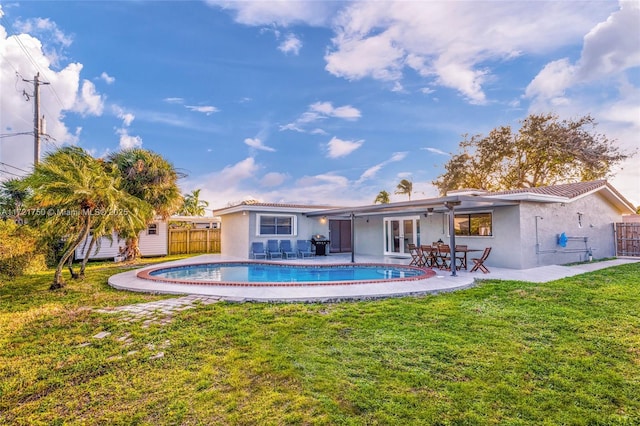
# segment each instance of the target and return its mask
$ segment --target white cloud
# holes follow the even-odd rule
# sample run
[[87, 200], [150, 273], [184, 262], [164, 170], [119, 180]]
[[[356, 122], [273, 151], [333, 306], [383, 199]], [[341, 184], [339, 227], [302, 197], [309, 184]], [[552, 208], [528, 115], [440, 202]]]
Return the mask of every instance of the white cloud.
[[265, 151], [273, 152], [277, 151], [274, 148], [264, 145], [263, 141], [262, 141], [258, 138], [245, 138], [244, 143], [252, 148]]
[[[332, 74], [351, 80], [370, 78], [398, 83], [406, 69], [414, 70], [432, 85], [436, 84], [456, 90], [472, 104], [488, 103], [483, 85], [492, 80], [491, 69], [486, 64], [505, 62], [524, 54], [539, 54], [556, 50], [572, 43], [594, 25], [605, 10], [610, 10], [611, 4], [597, 3], [581, 4], [578, 14], [575, 2], [483, 2], [480, 11], [476, 2], [397, 2], [349, 2], [334, 21], [333, 45], [326, 54], [326, 69]], [[400, 90], [398, 84], [394, 84], [391, 90]]]
[[421, 149], [440, 155], [449, 156], [450, 154], [446, 152], [436, 148], [430, 147], [424, 147], [426, 148], [421, 148]]
[[407, 156], [408, 152], [395, 152], [389, 159], [373, 166], [367, 169], [359, 178], [356, 183], [361, 183], [367, 180], [374, 178], [379, 171], [385, 166], [393, 162], [398, 162], [403, 160]]
[[138, 136], [133, 136], [128, 134], [128, 130], [125, 128], [121, 128], [116, 130], [116, 132], [119, 136], [119, 145], [120, 149], [125, 149], [138, 148], [142, 146], [142, 138]]
[[322, 117], [323, 116], [340, 118], [348, 120], [356, 120], [361, 117], [361, 113], [358, 109], [351, 106], [352, 105], [347, 105], [339, 107], [333, 107], [332, 102], [318, 102], [310, 105], [310, 110], [320, 113]]
[[98, 116], [102, 114], [104, 106], [104, 100], [103, 96], [96, 92], [95, 84], [88, 80], [84, 80], [82, 86], [72, 110], [83, 115], [93, 115]]
[[288, 179], [289, 175], [285, 173], [270, 172], [264, 175], [260, 182], [261, 186], [266, 187], [275, 187], [279, 186], [283, 183]]
[[274, 24], [285, 27], [291, 25], [304, 23], [313, 26], [321, 26], [327, 24], [334, 11], [340, 5], [336, 2], [318, 1], [285, 1], [281, 0], [265, 1], [225, 1], [207, 0], [206, 3], [212, 6], [218, 6], [224, 9], [233, 11], [237, 22], [247, 25], [257, 26]]
[[119, 118], [123, 120], [123, 126], [128, 127], [130, 126], [133, 121], [134, 121], [135, 117], [132, 113], [127, 113], [123, 108], [119, 106], [114, 104], [113, 106], [112, 104], [112, 109], [115, 115]]
[[[38, 66], [41, 82], [50, 83], [41, 87], [40, 108], [46, 119], [46, 132], [53, 138], [41, 149], [44, 152], [62, 144], [78, 144], [80, 136], [80, 129], [69, 130], [64, 122], [65, 114], [71, 111], [87, 115], [102, 115], [104, 97], [96, 91], [94, 85], [80, 77], [83, 66], [79, 63], [69, 63], [61, 69], [53, 69], [52, 61], [46, 52], [41, 40], [30, 34], [24, 33], [17, 35], [8, 36], [4, 27], [0, 24], [0, 50], [3, 64], [0, 68], [0, 127], [3, 133], [19, 133], [32, 131], [33, 121], [33, 98], [26, 103], [21, 90], [33, 94], [33, 84], [16, 78], [16, 70], [24, 79], [32, 80], [35, 74], [34, 63]], [[2, 138], [0, 146], [1, 161], [24, 170], [30, 170], [33, 163], [33, 137], [28, 135]], [[33, 21], [30, 28], [42, 37], [48, 37], [48, 43], [52, 42], [52, 22]], [[56, 42], [58, 48], [68, 42], [60, 33]], [[54, 89], [55, 96], [50, 95]]]
[[562, 98], [566, 90], [575, 86], [583, 85], [604, 77], [621, 75], [629, 69], [640, 66], [640, 51], [637, 38], [628, 36], [637, 32], [637, 27], [640, 20], [640, 3], [634, 2], [621, 2], [619, 10], [612, 13], [606, 21], [598, 23], [592, 28], [584, 38], [584, 43], [580, 59], [573, 65], [568, 58], [556, 60], [547, 64], [526, 88], [525, 97], [534, 98], [539, 102], [549, 101], [553, 105], [561, 105], [567, 102]]
[[[302, 113], [294, 122], [280, 126], [280, 131], [289, 130], [301, 132], [307, 132], [304, 127], [308, 124], [324, 120], [328, 118], [337, 118], [351, 121], [355, 121], [361, 117], [361, 111], [350, 105], [336, 107], [330, 102], [325, 101], [311, 104], [306, 112]], [[322, 129], [316, 128], [308, 133], [314, 134], [327, 134]]]
[[338, 158], [346, 156], [361, 147], [365, 140], [352, 141], [344, 140], [334, 137], [328, 142], [327, 146], [328, 152], [327, 156], [330, 158]]
[[293, 34], [289, 33], [286, 37], [284, 41], [279, 44], [278, 49], [286, 54], [291, 53], [298, 56], [300, 50], [302, 47], [302, 41]]
[[182, 104], [184, 103], [184, 99], [179, 97], [170, 97], [163, 99], [164, 102], [172, 104]]
[[623, 71], [631, 68], [640, 66], [640, 52], [638, 38], [638, 26], [640, 22], [640, 2], [621, 1], [620, 10], [612, 13], [607, 20], [596, 25], [584, 38], [584, 46], [579, 63], [579, 71], [577, 75], [580, 80], [591, 80]]
[[115, 82], [115, 78], [111, 76], [109, 76], [106, 72], [102, 72], [100, 76], [100, 78], [108, 84], [112, 84]]
[[219, 112], [220, 110], [214, 106], [199, 106], [185, 105], [185, 108], [189, 109], [191, 111], [204, 113], [206, 115], [210, 115], [213, 113]]

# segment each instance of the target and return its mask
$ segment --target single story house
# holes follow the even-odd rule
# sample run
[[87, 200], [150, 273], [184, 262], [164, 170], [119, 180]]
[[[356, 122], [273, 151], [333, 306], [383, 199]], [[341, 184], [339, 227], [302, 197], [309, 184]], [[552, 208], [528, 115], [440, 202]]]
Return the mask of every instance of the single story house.
[[326, 235], [331, 241], [330, 252], [350, 251], [353, 257], [359, 255], [410, 257], [408, 244], [428, 244], [441, 240], [450, 245], [463, 244], [475, 249], [492, 248], [491, 254], [485, 263], [489, 266], [518, 269], [583, 261], [590, 257], [603, 258], [615, 256], [616, 250], [614, 223], [621, 222], [623, 215], [635, 214], [635, 207], [605, 180], [496, 192], [473, 190], [451, 191], [446, 196], [403, 202], [347, 207], [338, 207], [259, 203], [244, 203], [214, 211], [214, 215], [222, 217], [222, 254], [249, 259], [251, 242], [272, 239], [308, 239], [317, 234]]

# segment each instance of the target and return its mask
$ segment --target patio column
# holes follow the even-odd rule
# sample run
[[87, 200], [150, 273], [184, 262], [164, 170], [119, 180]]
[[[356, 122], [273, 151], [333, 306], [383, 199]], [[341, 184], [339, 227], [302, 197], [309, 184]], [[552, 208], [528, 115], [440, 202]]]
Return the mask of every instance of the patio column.
[[355, 263], [355, 214], [352, 212], [350, 216], [351, 220], [351, 243], [352, 247], [351, 254], [351, 263]]
[[451, 276], [457, 276], [456, 269], [456, 265], [455, 258], [456, 254], [455, 247], [455, 228], [454, 213], [455, 205], [459, 205], [461, 202], [445, 202], [445, 206], [449, 211], [449, 223], [450, 243], [449, 241], [450, 249], [450, 258], [451, 272], [452, 270]]

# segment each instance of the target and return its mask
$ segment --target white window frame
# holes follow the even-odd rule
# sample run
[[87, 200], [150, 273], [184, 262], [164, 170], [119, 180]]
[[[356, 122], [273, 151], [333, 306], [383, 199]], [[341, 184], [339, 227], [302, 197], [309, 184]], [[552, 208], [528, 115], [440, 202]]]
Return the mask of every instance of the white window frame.
[[[159, 229], [159, 224], [156, 222], [148, 224], [146, 234], [152, 236], [158, 236], [160, 232]], [[153, 233], [150, 232], [152, 226], [155, 227], [155, 232]]]
[[[297, 215], [293, 214], [266, 214], [256, 214], [256, 236], [265, 237], [293, 237], [297, 236]], [[291, 218], [292, 222], [292, 228], [290, 234], [261, 234], [261, 221], [263, 217], [274, 217]]]

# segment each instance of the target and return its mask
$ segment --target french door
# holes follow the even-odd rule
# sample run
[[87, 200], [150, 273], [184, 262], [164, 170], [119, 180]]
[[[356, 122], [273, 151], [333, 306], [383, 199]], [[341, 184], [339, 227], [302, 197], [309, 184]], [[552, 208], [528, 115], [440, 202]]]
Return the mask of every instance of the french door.
[[404, 217], [384, 218], [384, 255], [410, 255], [408, 245], [413, 244], [419, 245], [419, 237], [420, 233], [419, 224], [419, 216], [413, 216], [409, 217]]

